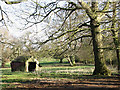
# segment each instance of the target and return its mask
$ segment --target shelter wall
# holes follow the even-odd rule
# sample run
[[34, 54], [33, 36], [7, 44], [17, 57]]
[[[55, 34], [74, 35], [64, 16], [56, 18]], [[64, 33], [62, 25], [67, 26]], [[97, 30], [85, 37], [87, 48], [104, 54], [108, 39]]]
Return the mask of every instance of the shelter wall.
[[11, 71], [14, 71], [12, 72], [17, 71], [25, 71], [25, 62], [11, 62]]

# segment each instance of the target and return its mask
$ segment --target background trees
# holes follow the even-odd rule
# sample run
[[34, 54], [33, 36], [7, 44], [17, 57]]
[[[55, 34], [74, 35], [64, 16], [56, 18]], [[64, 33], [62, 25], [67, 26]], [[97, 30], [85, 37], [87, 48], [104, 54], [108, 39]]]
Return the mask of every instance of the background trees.
[[[25, 16], [19, 16], [24, 19], [26, 23], [25, 26], [27, 27], [24, 29], [31, 27], [35, 25], [37, 25], [42, 22], [47, 23], [45, 30], [44, 28], [44, 33], [46, 33], [46, 38], [43, 40], [38, 40], [35, 42], [31, 42], [31, 45], [36, 44], [38, 45], [37, 49], [41, 47], [41, 45], [54, 43], [57, 47], [57, 49], [53, 49], [53, 52], [61, 53], [65, 51], [68, 54], [66, 55], [75, 56], [75, 53], [83, 42], [83, 39], [88, 40], [84, 38], [89, 38], [90, 42], [88, 43], [92, 42], [95, 66], [95, 69], [93, 73], [95, 75], [110, 75], [110, 71], [108, 70], [106, 65], [105, 62], [104, 53], [104, 49], [109, 49], [107, 42], [105, 47], [103, 41], [104, 40], [106, 39], [102, 36], [109, 36], [110, 33], [114, 37], [107, 37], [112, 39], [114, 39], [113, 40], [115, 47], [117, 57], [119, 58], [119, 41], [118, 41], [119, 23], [120, 22], [115, 19], [118, 15], [117, 12], [119, 8], [119, 2], [112, 3], [110, 2], [86, 2], [78, 0], [76, 1], [61, 1], [57, 0], [56, 2], [32, 1], [32, 3], [29, 7], [34, 10], [33, 12], [25, 11], [25, 12], [29, 16], [23, 17]], [[53, 44], [52, 46], [47, 49], [51, 49], [51, 47], [55, 47]], [[118, 69], [119, 67], [119, 60], [118, 58]], [[114, 27], [114, 26], [118, 27], [118, 29]], [[12, 3], [6, 3], [9, 4], [14, 4]], [[30, 51], [32, 50], [31, 48]]]
[[[118, 35], [120, 31], [119, 32], [120, 29], [118, 28], [119, 26], [118, 27], [119, 23], [119, 22], [116, 20], [120, 18], [116, 17], [119, 16], [116, 14], [118, 14], [117, 10], [116, 6], [117, 8], [117, 3], [115, 2], [113, 2], [112, 5], [113, 9], [112, 7], [113, 13], [113, 14], [111, 18], [112, 18], [111, 32], [113, 37], [113, 42], [115, 47], [116, 55], [118, 63], [118, 72], [120, 72], [120, 58], [119, 49], [118, 49], [120, 44], [119, 43], [119, 42], [118, 37], [119, 39]], [[116, 27], [117, 25], [117, 29]], [[118, 5], [119, 5], [120, 4], [118, 4]]]
[[13, 47], [14, 45], [13, 40], [14, 42], [14, 39], [8, 32], [5, 28], [0, 28], [1, 37], [0, 37], [1, 51], [0, 50], [1, 54], [1, 58], [2, 64], [1, 62], [1, 67], [4, 67], [6, 62], [10, 61], [10, 59], [13, 59], [14, 55], [13, 56], [14, 51]]

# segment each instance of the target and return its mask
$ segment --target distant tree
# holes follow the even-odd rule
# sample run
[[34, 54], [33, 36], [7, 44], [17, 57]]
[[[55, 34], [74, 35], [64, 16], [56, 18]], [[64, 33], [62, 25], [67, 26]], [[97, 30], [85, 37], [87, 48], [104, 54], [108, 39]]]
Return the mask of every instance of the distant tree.
[[0, 49], [1, 54], [0, 52], [1, 56], [0, 54], [1, 58], [1, 62], [2, 61], [1, 67], [5, 67], [5, 63], [10, 61], [11, 58], [12, 60], [12, 56], [14, 52], [13, 48], [14, 44], [13, 42], [14, 38], [11, 36], [9, 34], [7, 30], [3, 28], [0, 28], [0, 35], [1, 33], [0, 40], [0, 45], [1, 43], [0, 47], [1, 51]]
[[[112, 7], [113, 5], [113, 14], [111, 18], [112, 18], [111, 32], [113, 37], [113, 40], [115, 47], [116, 54], [118, 63], [118, 71], [120, 74], [120, 58], [119, 45], [120, 47], [119, 38], [118, 40], [119, 36], [118, 38], [120, 30], [119, 25], [119, 20], [118, 22], [119, 18], [118, 19], [117, 21], [117, 15], [118, 17], [117, 12], [118, 14], [117, 9], [117, 3], [115, 2], [114, 1]], [[118, 5], [119, 5], [119, 4], [118, 3]]]

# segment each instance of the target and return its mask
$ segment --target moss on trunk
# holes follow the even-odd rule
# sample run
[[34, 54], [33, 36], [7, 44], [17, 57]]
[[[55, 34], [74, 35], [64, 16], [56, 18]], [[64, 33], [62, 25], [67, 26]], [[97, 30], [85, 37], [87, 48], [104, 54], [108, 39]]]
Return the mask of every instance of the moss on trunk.
[[101, 32], [99, 28], [100, 27], [96, 27], [93, 25], [91, 29], [93, 42], [93, 47], [94, 55], [95, 65], [95, 69], [93, 73], [93, 75], [111, 75], [110, 71], [108, 70], [104, 59], [103, 51], [102, 47], [103, 49], [103, 45]]
[[95, 67], [95, 69], [93, 73], [93, 75], [105, 75], [110, 76], [111, 74], [110, 70], [107, 69], [106, 64], [101, 65], [103, 64], [99, 64], [99, 65]]
[[93, 44], [93, 49], [94, 55], [95, 65], [95, 69], [93, 73], [93, 75], [111, 75], [110, 71], [108, 70], [104, 59], [103, 51], [102, 47], [103, 48], [102, 36], [100, 26], [98, 22], [97, 23], [97, 18], [92, 20], [91, 21], [91, 29]]

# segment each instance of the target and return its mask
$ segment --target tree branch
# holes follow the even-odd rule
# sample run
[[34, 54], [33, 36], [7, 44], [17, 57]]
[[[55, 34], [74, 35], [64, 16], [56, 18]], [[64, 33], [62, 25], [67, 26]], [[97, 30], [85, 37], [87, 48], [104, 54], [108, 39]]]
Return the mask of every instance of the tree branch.
[[24, 1], [28, 1], [26, 0], [15, 0], [11, 1], [7, 0], [1, 0], [3, 1], [7, 4], [16, 4], [20, 3]]
[[3, 11], [0, 5], [1, 15], [0, 23], [3, 19], [4, 21], [3, 13]]

